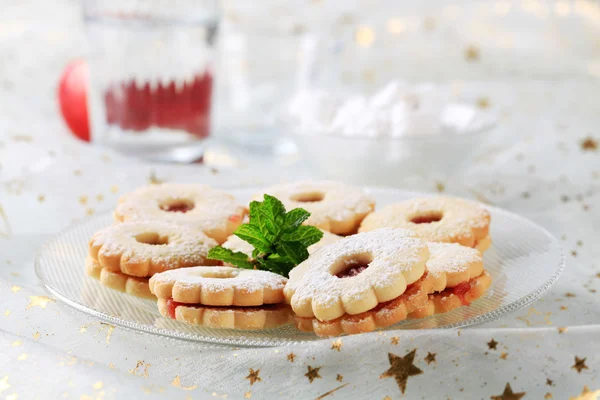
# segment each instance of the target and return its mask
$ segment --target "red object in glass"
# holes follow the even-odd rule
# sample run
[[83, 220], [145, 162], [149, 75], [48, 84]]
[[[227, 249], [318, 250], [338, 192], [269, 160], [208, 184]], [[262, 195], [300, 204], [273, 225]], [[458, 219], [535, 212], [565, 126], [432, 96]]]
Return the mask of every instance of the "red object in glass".
[[63, 117], [68, 126], [75, 136], [84, 141], [90, 141], [90, 133], [87, 106], [87, 92], [88, 72], [87, 63], [83, 60], [76, 60], [69, 63], [63, 72], [59, 81], [58, 94], [58, 98], [61, 111]]
[[107, 118], [107, 122], [118, 126], [124, 130], [143, 131], [153, 127], [184, 130], [198, 137], [208, 137], [210, 132], [210, 116], [212, 85], [213, 78], [209, 71], [196, 76], [192, 82], [185, 82], [183, 86], [177, 87], [174, 81], [167, 83], [160, 82], [157, 87], [151, 88], [148, 82], [139, 88], [133, 80], [112, 85], [105, 93], [104, 98]]

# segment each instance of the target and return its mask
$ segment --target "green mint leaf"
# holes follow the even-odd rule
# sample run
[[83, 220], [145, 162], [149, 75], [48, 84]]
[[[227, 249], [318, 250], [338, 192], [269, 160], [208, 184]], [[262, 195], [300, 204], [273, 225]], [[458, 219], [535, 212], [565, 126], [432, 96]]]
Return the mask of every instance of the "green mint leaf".
[[253, 269], [254, 265], [249, 261], [247, 254], [240, 252], [234, 252], [221, 246], [216, 246], [209, 250], [208, 257], [209, 259], [222, 261], [230, 264], [235, 266], [239, 268], [249, 269]]
[[259, 228], [254, 225], [248, 224], [241, 224], [234, 233], [236, 236], [252, 245], [256, 249], [262, 252], [267, 253], [271, 253], [271, 241], [264, 237], [262, 233]]
[[278, 230], [275, 224], [275, 219], [267, 211], [263, 209], [263, 203], [256, 201], [251, 201], [249, 208], [249, 218], [250, 216], [249, 224], [257, 227], [265, 237], [270, 240], [278, 234]]
[[288, 233], [301, 226], [304, 221], [309, 218], [310, 214], [309, 212], [301, 208], [296, 208], [286, 213], [285, 218], [283, 230], [284, 232]]
[[281, 240], [289, 242], [299, 242], [306, 247], [307, 247], [320, 241], [323, 236], [323, 232], [317, 228], [312, 226], [300, 226], [290, 233], [285, 233], [281, 236]]
[[267, 194], [264, 195], [264, 200], [261, 208], [272, 218], [279, 231], [284, 222], [286, 211], [284, 206], [282, 202], [276, 198]]
[[297, 265], [307, 259], [309, 255], [306, 246], [299, 242], [293, 242], [281, 241], [276, 245], [276, 249], [278, 254], [285, 257], [290, 260], [293, 264]]
[[289, 272], [297, 265], [286, 257], [282, 257], [276, 254], [274, 254], [265, 259], [262, 260], [261, 263], [264, 268], [270, 271], [281, 275], [289, 278]]

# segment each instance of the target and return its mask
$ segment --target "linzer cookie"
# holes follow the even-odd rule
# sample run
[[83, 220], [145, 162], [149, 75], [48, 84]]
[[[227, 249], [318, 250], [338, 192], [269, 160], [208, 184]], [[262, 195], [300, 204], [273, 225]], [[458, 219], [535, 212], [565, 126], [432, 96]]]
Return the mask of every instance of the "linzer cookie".
[[116, 221], [133, 221], [156, 220], [174, 222], [187, 225], [201, 230], [208, 236], [214, 239], [219, 243], [223, 243], [242, 222], [246, 211], [244, 207], [238, 205], [234, 197], [229, 194], [202, 184], [186, 184], [167, 183], [163, 184], [145, 186], [121, 197], [114, 214]]
[[374, 231], [350, 236], [325, 247], [318, 251], [297, 267], [302, 273], [292, 274], [284, 292], [296, 315], [307, 318], [314, 317], [321, 321], [331, 321], [346, 314], [355, 315], [373, 309], [379, 304], [395, 299], [406, 291], [407, 286], [417, 281], [423, 275], [429, 254], [427, 245], [412, 232], [406, 230], [380, 229]]
[[227, 267], [198, 267], [164, 272], [150, 278], [150, 289], [158, 298], [158, 308], [162, 315], [188, 324], [231, 329], [268, 329], [289, 323], [291, 318], [290, 307], [284, 304], [283, 288], [288, 279], [267, 271], [249, 270]]
[[413, 199], [388, 206], [367, 216], [362, 223], [359, 231], [364, 232], [384, 227], [409, 229], [415, 231], [424, 241], [456, 243], [469, 247], [474, 247], [484, 251], [492, 244], [489, 235], [490, 216], [489, 212], [474, 202], [452, 197], [431, 197]]
[[137, 277], [150, 277], [157, 273], [173, 269], [204, 265], [215, 265], [220, 262], [207, 259], [208, 251], [217, 244], [214, 240], [206, 236], [202, 231], [189, 227], [161, 221], [135, 221], [112, 225], [94, 234], [89, 243], [89, 254], [92, 259], [98, 262], [101, 268]]
[[114, 272], [101, 267], [97, 261], [88, 256], [85, 262], [86, 273], [90, 276], [100, 281], [101, 284], [109, 288], [129, 294], [137, 297], [146, 298], [156, 298], [150, 291], [149, 286], [149, 279], [131, 276], [126, 275], [118, 272]]
[[355, 234], [361, 222], [374, 208], [376, 202], [361, 189], [341, 183], [328, 181], [305, 181], [295, 183], [278, 185], [266, 189], [261, 193], [255, 196], [256, 200], [261, 200], [264, 193], [277, 197], [285, 205], [286, 209], [303, 208], [312, 214], [304, 224], [315, 226], [323, 230], [340, 235]]

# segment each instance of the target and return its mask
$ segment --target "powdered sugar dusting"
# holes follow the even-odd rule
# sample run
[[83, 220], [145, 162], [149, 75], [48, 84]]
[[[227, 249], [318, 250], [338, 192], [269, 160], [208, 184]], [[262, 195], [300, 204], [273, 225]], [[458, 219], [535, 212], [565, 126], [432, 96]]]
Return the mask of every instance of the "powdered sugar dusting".
[[437, 243], [429, 242], [428, 245], [430, 256], [427, 262], [427, 271], [433, 275], [437, 276], [443, 273], [457, 273], [465, 271], [473, 264], [482, 262], [482, 258], [481, 254], [478, 250], [456, 244], [442, 243]]

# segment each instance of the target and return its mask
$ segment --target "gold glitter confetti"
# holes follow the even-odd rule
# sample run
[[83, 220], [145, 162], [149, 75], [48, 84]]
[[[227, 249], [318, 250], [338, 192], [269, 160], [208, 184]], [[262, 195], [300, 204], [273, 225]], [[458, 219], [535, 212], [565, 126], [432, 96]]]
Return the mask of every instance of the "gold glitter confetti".
[[88, 196], [83, 195], [78, 198], [78, 202], [82, 205], [87, 205], [88, 201]]
[[544, 399], [552, 399], [553, 397], [554, 396], [550, 393], [548, 392], [544, 395]]
[[[151, 365], [152, 364], [147, 364], [142, 360], [138, 360], [135, 367], [134, 368], [129, 370], [130, 373], [136, 376], [143, 376], [143, 377], [147, 378], [149, 375], [148, 370]], [[142, 366], [143, 368], [143, 374], [139, 375], [141, 372], [140, 370]]]
[[474, 62], [479, 60], [480, 56], [480, 52], [478, 48], [476, 46], [470, 45], [465, 49], [464, 53], [465, 59], [469, 62]]
[[398, 336], [395, 336], [390, 338], [390, 343], [393, 345], [398, 345], [398, 344], [400, 340]]
[[21, 340], [17, 340], [13, 342], [12, 342], [11, 346], [13, 347], [17, 347], [21, 345], [22, 343], [22, 341]]
[[28, 296], [30, 300], [30, 302], [26, 308], [25, 310], [29, 310], [31, 308], [35, 307], [39, 307], [43, 309], [47, 309], [46, 308], [49, 303], [55, 302], [55, 299], [50, 298], [46, 296]]
[[110, 188], [111, 193], [116, 194], [119, 190], [118, 186], [114, 185]]
[[436, 362], [436, 353], [434, 353], [428, 352], [427, 356], [423, 359], [427, 362], [428, 366], [431, 362]]
[[294, 362], [294, 360], [296, 356], [293, 352], [287, 355], [287, 360], [291, 362]]
[[314, 368], [311, 366], [307, 366], [308, 373], [304, 374], [309, 380], [309, 383], [311, 383], [315, 380], [313, 379], [322, 379], [321, 375], [320, 377], [319, 370], [322, 368], [320, 367]]
[[567, 327], [558, 327], [557, 329], [559, 334], [562, 334], [567, 331]]
[[391, 400], [393, 399], [389, 396], [386, 396], [382, 399], [385, 400]]
[[160, 179], [156, 176], [156, 172], [153, 170], [150, 171], [150, 177], [149, 175], [148, 182], [151, 184], [159, 184], [164, 183], [164, 180]]
[[9, 377], [8, 376], [4, 376], [1, 380], [0, 378], [0, 394], [9, 389], [11, 386], [8, 382]]
[[249, 375], [244, 379], [248, 379], [250, 382], [251, 387], [253, 384], [257, 382], [261, 382], [263, 380], [259, 377], [260, 369], [255, 370], [251, 368], [249, 370]]
[[563, 311], [568, 310], [568, 307], [563, 305], [561, 307], [560, 305], [560, 310]]
[[96, 194], [96, 199], [98, 202], [103, 201], [104, 197], [102, 194], [98, 194], [97, 196]]
[[14, 293], [16, 293], [21, 290], [21, 287], [17, 286], [18, 285], [14, 285], [11, 287], [11, 291]]
[[39, 332], [35, 332], [33, 335], [33, 339], [36, 340], [37, 340], [41, 337], [41, 333]]
[[28, 354], [26, 353], [22, 353], [24, 354], [20, 354], [17, 358], [17, 360], [22, 361], [26, 360], [28, 358]]
[[491, 400], [518, 400], [522, 398], [526, 393], [524, 392], [514, 393], [509, 383], [507, 383], [505, 387], [504, 391], [501, 395], [495, 396], [490, 396]]
[[4, 230], [0, 230], [0, 237], [11, 237], [12, 235], [12, 229], [9, 222], [8, 217], [5, 212], [1, 205], [0, 206], [0, 219], [4, 224], [5, 227]]
[[82, 171], [78, 169], [74, 170], [73, 169], [73, 174], [76, 176], [80, 176], [82, 175]]
[[185, 390], [189, 391], [194, 390], [198, 387], [196, 386], [181, 386], [181, 379], [179, 375], [176, 375], [176, 376], [172, 382], [171, 383], [172, 386]]
[[336, 377], [336, 381], [341, 382], [343, 381], [343, 375], [339, 374], [337, 374]]
[[570, 292], [566, 292], [565, 295], [565, 297], [571, 298], [576, 297], [576, 295]]
[[399, 18], [390, 18], [386, 23], [386, 30], [391, 34], [400, 34], [406, 31], [406, 24]]
[[589, 388], [588, 386], [584, 386], [584, 387], [581, 394], [575, 397], [570, 397], [570, 400], [598, 400], [600, 397], [600, 389], [592, 392]]
[[18, 142], [29, 143], [33, 141], [33, 137], [29, 135], [19, 134], [17, 135], [13, 135], [12, 138], [13, 141]]
[[86, 216], [90, 216], [94, 215], [95, 211], [95, 210], [91, 208], [87, 208], [85, 212]]
[[43, 195], [38, 195], [37, 200], [39, 201], [37, 202], [43, 203], [45, 200], [45, 196]]
[[496, 350], [499, 342], [496, 341], [492, 338], [487, 344], [489, 349], [492, 350]]
[[340, 352], [343, 345], [342, 341], [341, 339], [337, 339], [337, 340], [332, 342], [331, 350], [336, 350], [339, 352]]
[[4, 313], [5, 318], [6, 317], [10, 316], [11, 312], [10, 310], [6, 310]]
[[553, 380], [552, 380], [548, 378], [546, 380], [546, 385], [551, 386], [553, 386]]
[[115, 367], [116, 366], [112, 363], [109, 363], [108, 366], [109, 369], [114, 369]]
[[444, 183], [440, 182], [436, 182], [436, 188], [437, 192], [441, 193], [445, 191], [445, 187]]
[[110, 344], [110, 341], [113, 333], [116, 327], [114, 325], [103, 322], [94, 322], [92, 323], [85, 324], [81, 326], [80, 325], [79, 332], [82, 333], [86, 332], [88, 327], [95, 325], [99, 325], [99, 329], [97, 331], [94, 335], [95, 338], [97, 336], [106, 329], [106, 338], [105, 340], [106, 344]]
[[413, 363], [417, 349], [414, 349], [403, 357], [397, 356], [391, 353], [388, 353], [388, 357], [391, 367], [381, 375], [378, 379], [393, 377], [402, 393], [403, 394], [405, 393], [407, 382], [409, 377], [418, 375], [423, 373], [423, 371], [416, 367]]
[[490, 102], [488, 98], [486, 97], [481, 97], [476, 100], [476, 105], [481, 109], [486, 109], [490, 107]]
[[580, 145], [582, 150], [585, 151], [596, 151], [598, 147], [598, 142], [594, 139], [591, 137], [589, 137], [582, 140]]
[[330, 395], [341, 389], [349, 384], [350, 383], [346, 383], [321, 395], [316, 398], [315, 400], [321, 400]]
[[367, 26], [359, 26], [355, 34], [355, 41], [358, 46], [366, 48], [371, 46], [374, 41], [376, 36], [374, 31], [371, 27]]
[[587, 364], [586, 366], [585, 362], [587, 358], [586, 357], [582, 358], [575, 356], [575, 362], [573, 366], [571, 366], [572, 369], [576, 369], [578, 373], [582, 373], [580, 372], [584, 369], [588, 369]]
[[252, 397], [252, 395], [251, 391], [247, 391], [249, 392], [245, 392], [244, 397], [246, 399], [248, 399]]
[[101, 381], [97, 381], [97, 382], [92, 385], [94, 386], [92, 386], [94, 390], [101, 390], [103, 387], [103, 382]]
[[[517, 317], [517, 319], [526, 322], [527, 326], [549, 325], [553, 324], [548, 317], [552, 314], [551, 312], [543, 313], [539, 312], [533, 307], [531, 307], [528, 312], [526, 316], [521, 317]], [[536, 318], [533, 316], [539, 316], [543, 317], [543, 322], [532, 320]]]
[[504, 352], [502, 352], [499, 358], [505, 360], [507, 359], [508, 355], [508, 353]]

